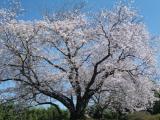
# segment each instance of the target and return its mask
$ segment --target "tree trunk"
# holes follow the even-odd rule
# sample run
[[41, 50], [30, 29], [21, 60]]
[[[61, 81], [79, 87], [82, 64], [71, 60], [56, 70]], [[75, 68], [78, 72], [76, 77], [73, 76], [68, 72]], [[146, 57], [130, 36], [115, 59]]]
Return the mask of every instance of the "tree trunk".
[[70, 120], [85, 120], [85, 112], [77, 111], [73, 111], [75, 112], [70, 112]]

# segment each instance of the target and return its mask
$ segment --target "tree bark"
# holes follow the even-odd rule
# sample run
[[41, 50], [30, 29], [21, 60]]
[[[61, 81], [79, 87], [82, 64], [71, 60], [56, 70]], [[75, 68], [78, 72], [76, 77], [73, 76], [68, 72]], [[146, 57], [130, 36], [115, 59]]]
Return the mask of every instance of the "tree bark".
[[70, 120], [85, 120], [85, 114], [84, 116], [85, 112], [77, 111], [73, 111], [75, 112], [70, 112]]

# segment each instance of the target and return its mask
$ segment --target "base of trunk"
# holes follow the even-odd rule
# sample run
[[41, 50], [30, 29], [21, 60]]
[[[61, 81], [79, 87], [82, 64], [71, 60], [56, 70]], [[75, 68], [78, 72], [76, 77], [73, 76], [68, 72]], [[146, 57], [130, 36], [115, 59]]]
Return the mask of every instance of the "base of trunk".
[[82, 114], [72, 113], [70, 116], [70, 120], [85, 120], [84, 114]]

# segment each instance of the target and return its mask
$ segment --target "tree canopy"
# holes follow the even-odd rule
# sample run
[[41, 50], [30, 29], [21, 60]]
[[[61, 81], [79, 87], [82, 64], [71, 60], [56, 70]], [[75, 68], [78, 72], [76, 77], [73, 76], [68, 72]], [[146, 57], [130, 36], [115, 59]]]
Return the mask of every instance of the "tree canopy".
[[112, 109], [117, 103], [123, 109], [129, 109], [132, 111], [143, 110], [145, 109], [156, 100], [154, 93], [156, 89], [156, 84], [152, 81], [155, 70], [155, 62], [154, 53], [150, 45], [151, 36], [136, 11], [130, 7], [123, 4], [119, 4], [111, 10], [104, 10], [91, 16], [86, 13], [82, 13], [76, 10], [59, 13], [52, 16], [45, 16], [43, 20], [27, 21], [16, 19], [16, 11], [8, 10], [4, 9], [0, 10], [0, 81], [3, 82], [13, 81], [14, 85], [1, 89], [2, 101], [13, 100], [29, 104], [55, 104], [55, 100], [60, 102], [70, 111], [70, 119], [73, 120], [79, 119], [84, 117], [86, 108], [96, 95], [102, 95], [101, 104], [102, 102], [106, 103], [109, 99]]

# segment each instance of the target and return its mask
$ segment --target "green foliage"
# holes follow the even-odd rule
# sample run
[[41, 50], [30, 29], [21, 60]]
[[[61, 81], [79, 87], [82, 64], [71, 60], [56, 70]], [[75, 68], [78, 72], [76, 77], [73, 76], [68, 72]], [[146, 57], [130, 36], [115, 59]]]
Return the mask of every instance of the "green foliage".
[[160, 120], [160, 114], [154, 115], [152, 115], [146, 112], [136, 112], [132, 114], [130, 114], [127, 116], [127, 120]]
[[87, 110], [87, 111], [90, 117], [91, 116], [93, 119], [98, 120], [126, 120], [125, 117], [126, 119], [126, 114], [123, 113], [119, 111], [119, 112], [114, 111], [107, 109], [103, 109], [103, 107], [96, 105], [92, 105], [94, 106], [90, 106]]
[[[66, 110], [60, 110], [60, 112], [53, 106], [45, 108], [43, 107], [38, 108], [24, 109], [23, 107], [19, 108], [17, 108], [21, 106], [16, 107], [18, 106], [12, 103], [10, 103], [6, 105], [0, 105], [0, 120], [69, 120], [69, 112]], [[150, 113], [146, 112], [137, 112], [119, 117], [119, 114], [110, 110], [106, 109], [103, 113], [103, 117], [101, 118], [92, 118], [88, 117], [84, 120], [160, 120], [160, 114], [152, 115]]]
[[104, 118], [108, 120], [116, 120], [118, 116], [119, 115], [115, 112], [109, 110], [105, 110], [104, 113], [103, 118]]
[[[160, 114], [160, 100], [158, 100], [156, 101], [155, 102], [153, 106], [152, 111], [151, 113], [154, 114]], [[160, 99], [160, 92], [159, 91], [155, 91], [155, 97], [159, 98]]]
[[57, 113], [59, 112], [53, 107], [50, 107], [46, 109], [43, 108], [35, 109], [36, 108], [29, 110], [28, 111], [25, 116], [26, 116], [25, 119], [26, 120], [67, 120], [69, 119], [69, 115], [67, 111], [63, 110], [61, 110], [61, 113]]
[[153, 114], [157, 114], [160, 113], [160, 101], [156, 101], [153, 107]]
[[20, 111], [18, 115], [18, 109], [16, 109], [16, 107], [13, 103], [9, 103], [6, 105], [0, 105], [0, 120], [17, 120], [17, 119], [21, 120], [19, 119], [21, 116]]
[[44, 108], [36, 108], [19, 110], [16, 108], [17, 106], [13, 104], [9, 104], [7, 105], [0, 105], [0, 120], [68, 120], [69, 118], [69, 116], [68, 111], [64, 110], [60, 110], [62, 111], [59, 113], [56, 108], [52, 107]]

